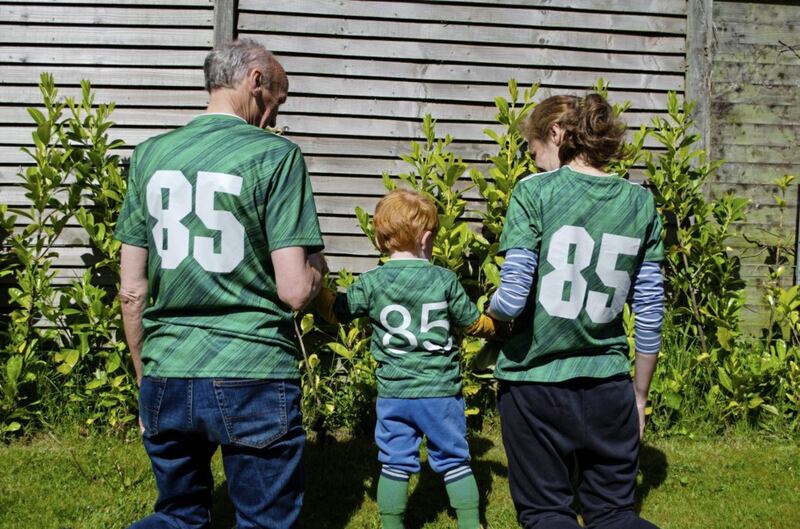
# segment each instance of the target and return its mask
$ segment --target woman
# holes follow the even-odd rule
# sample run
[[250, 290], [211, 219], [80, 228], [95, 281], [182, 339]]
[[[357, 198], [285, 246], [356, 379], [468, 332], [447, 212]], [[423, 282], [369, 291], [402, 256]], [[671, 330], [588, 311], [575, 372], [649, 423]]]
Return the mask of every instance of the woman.
[[[501, 286], [491, 300], [489, 314], [501, 320], [515, 319], [515, 334], [503, 345], [494, 375], [501, 381], [499, 400], [504, 443], [509, 461], [509, 483], [519, 520], [524, 528], [578, 528], [576, 513], [572, 510], [573, 492], [578, 494], [585, 523], [591, 528], [654, 528], [633, 512], [635, 482], [647, 394], [660, 347], [663, 304], [661, 223], [651, 194], [642, 187], [603, 171], [609, 161], [622, 155], [624, 127], [602, 96], [593, 93], [585, 97], [553, 96], [538, 105], [522, 126], [538, 168], [548, 171], [522, 179], [514, 189], [499, 247], [507, 258], [501, 270]], [[629, 348], [622, 320], [623, 308], [632, 285], [636, 324], [635, 381], [630, 380]]]

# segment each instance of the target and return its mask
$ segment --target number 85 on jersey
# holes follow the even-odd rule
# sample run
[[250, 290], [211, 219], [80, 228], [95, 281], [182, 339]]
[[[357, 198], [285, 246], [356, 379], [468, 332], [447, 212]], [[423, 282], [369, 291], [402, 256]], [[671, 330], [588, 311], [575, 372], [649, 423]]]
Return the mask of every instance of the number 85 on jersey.
[[[199, 265], [208, 272], [226, 273], [233, 271], [244, 258], [244, 227], [231, 212], [214, 209], [215, 193], [226, 193], [237, 197], [241, 194], [242, 177], [221, 173], [198, 171], [195, 198], [195, 213], [207, 229], [220, 232], [220, 252], [215, 252], [213, 237], [195, 235], [192, 255]], [[190, 231], [181, 221], [192, 212], [192, 185], [181, 171], [169, 170], [160, 170], [155, 172], [148, 182], [146, 189], [146, 200], [148, 212], [156, 221], [152, 233], [156, 250], [161, 259], [161, 269], [176, 269], [189, 254]], [[162, 199], [163, 190], [168, 190], [168, 206], [164, 207]]]
[[[584, 227], [567, 225], [560, 228], [552, 235], [546, 257], [553, 270], [542, 277], [539, 295], [539, 301], [546, 312], [551, 316], [575, 320], [584, 307], [592, 322], [600, 324], [612, 322], [622, 311], [630, 288], [630, 272], [616, 269], [619, 255], [637, 256], [641, 245], [641, 239], [606, 233], [602, 235], [599, 253], [595, 266], [595, 274], [604, 287], [615, 289], [612, 296], [604, 292], [589, 290], [589, 285], [582, 272], [592, 264], [595, 242]], [[570, 285], [568, 299], [563, 298], [566, 284]], [[569, 252], [574, 247], [574, 257], [570, 263]]]

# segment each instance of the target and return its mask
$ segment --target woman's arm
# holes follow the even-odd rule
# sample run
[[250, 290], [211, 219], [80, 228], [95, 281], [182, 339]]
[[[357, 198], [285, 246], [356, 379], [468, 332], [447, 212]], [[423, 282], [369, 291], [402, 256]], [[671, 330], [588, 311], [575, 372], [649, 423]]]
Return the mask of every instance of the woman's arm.
[[637, 271], [634, 281], [632, 309], [635, 315], [635, 346], [636, 354], [634, 380], [634, 388], [640, 424], [640, 438], [643, 434], [645, 422], [645, 409], [650, 385], [656, 366], [661, 345], [664, 304], [663, 274], [658, 263], [652, 262], [644, 262]]
[[501, 283], [499, 288], [491, 298], [488, 312], [490, 316], [502, 321], [510, 321], [517, 317], [524, 310], [532, 284], [538, 260], [537, 254], [531, 250], [520, 248], [511, 248], [506, 253], [506, 258], [500, 270]]

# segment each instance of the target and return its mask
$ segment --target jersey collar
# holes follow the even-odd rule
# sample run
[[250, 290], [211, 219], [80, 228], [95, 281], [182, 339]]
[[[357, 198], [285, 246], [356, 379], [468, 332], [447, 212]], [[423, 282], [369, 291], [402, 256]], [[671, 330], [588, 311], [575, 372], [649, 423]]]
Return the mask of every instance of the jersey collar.
[[217, 112], [214, 112], [210, 113], [204, 113], [197, 115], [195, 119], [204, 117], [209, 116], [215, 116], [230, 117], [235, 118], [242, 121], [246, 123], [246, 120], [240, 116], [234, 114], [228, 113]]
[[426, 266], [433, 264], [427, 259], [421, 258], [394, 258], [387, 260], [384, 264], [384, 266], [388, 265], [397, 266], [411, 266], [415, 267]]

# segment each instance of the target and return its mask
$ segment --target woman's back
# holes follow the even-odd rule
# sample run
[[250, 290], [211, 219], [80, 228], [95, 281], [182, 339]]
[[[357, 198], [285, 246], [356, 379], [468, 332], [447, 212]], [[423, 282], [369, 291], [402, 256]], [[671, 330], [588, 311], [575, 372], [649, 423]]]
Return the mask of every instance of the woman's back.
[[597, 176], [580, 173], [566, 166], [557, 170], [532, 176], [520, 182], [515, 188], [499, 249], [525, 248], [537, 253], [539, 265], [526, 309], [517, 321], [519, 332], [505, 345], [497, 367], [497, 378], [521, 381], [553, 382], [585, 376], [604, 377], [627, 372], [629, 367], [627, 338], [622, 325], [622, 313], [635, 273], [643, 261], [661, 260], [661, 227], [652, 196], [645, 188], [614, 176]]

